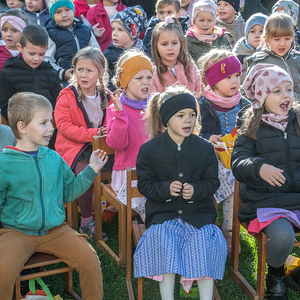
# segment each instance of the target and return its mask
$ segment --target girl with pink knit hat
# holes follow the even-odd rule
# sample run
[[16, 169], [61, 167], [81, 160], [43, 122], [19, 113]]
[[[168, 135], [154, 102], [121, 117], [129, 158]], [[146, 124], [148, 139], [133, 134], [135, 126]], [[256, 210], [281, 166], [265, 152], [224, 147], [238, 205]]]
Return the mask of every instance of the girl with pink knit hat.
[[[268, 235], [267, 256], [269, 266], [266, 281], [268, 299], [287, 299], [284, 264], [293, 247], [295, 238], [294, 226], [300, 228], [300, 117], [300, 105], [294, 101], [293, 82], [288, 73], [276, 65], [266, 64], [257, 64], [250, 71], [245, 80], [243, 87], [248, 97], [253, 100], [251, 107], [245, 111], [242, 117], [242, 121], [232, 154], [231, 164], [233, 173], [236, 179], [241, 182], [240, 193], [242, 201], [239, 217], [241, 222], [250, 221], [248, 232], [254, 234], [262, 230]], [[299, 267], [288, 276], [288, 282], [299, 288]]]
[[191, 55], [195, 62], [197, 62], [199, 58], [214, 48], [219, 49], [221, 48], [231, 50], [231, 45], [229, 41], [225, 36], [225, 28], [223, 28], [216, 26], [217, 16], [217, 5], [211, 0], [202, 0], [197, 2], [193, 5], [192, 18], [192, 25], [186, 34], [187, 47], [190, 55]]

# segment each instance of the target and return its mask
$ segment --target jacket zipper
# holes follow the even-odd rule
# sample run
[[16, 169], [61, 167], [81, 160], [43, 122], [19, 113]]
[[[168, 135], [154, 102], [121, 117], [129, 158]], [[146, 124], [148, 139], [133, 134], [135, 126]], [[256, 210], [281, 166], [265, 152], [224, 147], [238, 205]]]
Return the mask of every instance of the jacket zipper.
[[72, 34], [74, 38], [76, 43], [77, 51], [81, 50], [80, 49], [80, 45], [77, 37], [73, 30], [74, 29], [69, 29]]
[[40, 195], [39, 197], [41, 205], [42, 213], [42, 224], [40, 230], [38, 231], [39, 233], [40, 236], [41, 234], [41, 230], [44, 228], [45, 224], [45, 210], [43, 198], [42, 193], [42, 178], [40, 168], [38, 164], [38, 162], [37, 157], [34, 157], [36, 165], [37, 171], [38, 171], [40, 186]]
[[287, 132], [284, 132], [284, 138], [286, 145], [286, 152], [287, 168], [288, 172], [291, 179], [292, 185], [291, 189], [294, 190], [294, 179], [293, 175], [291, 171], [290, 164], [290, 157], [289, 152], [290, 148], [289, 147], [288, 136]]
[[36, 89], [36, 93], [38, 94], [39, 92], [37, 81], [35, 70], [34, 68], [33, 73], [34, 77], [34, 81]]

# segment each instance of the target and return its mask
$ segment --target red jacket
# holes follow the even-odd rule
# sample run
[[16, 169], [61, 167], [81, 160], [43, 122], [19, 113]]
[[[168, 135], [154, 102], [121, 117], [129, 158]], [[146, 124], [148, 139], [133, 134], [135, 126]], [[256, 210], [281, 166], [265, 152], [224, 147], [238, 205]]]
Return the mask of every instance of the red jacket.
[[[6, 61], [8, 59], [12, 57], [13, 57], [9, 51], [5, 46], [6, 45], [0, 45], [0, 72], [3, 68], [4, 64]], [[19, 52], [18, 56], [22, 56], [21, 52], [20, 54]]]
[[[92, 141], [93, 136], [97, 135], [97, 128], [89, 128], [89, 121], [82, 103], [77, 101], [76, 96], [77, 96], [77, 92], [74, 86], [69, 86], [61, 91], [57, 99], [54, 116], [56, 124], [58, 130], [55, 145], [55, 149], [72, 169], [74, 168], [80, 155], [78, 154], [83, 152]], [[104, 111], [104, 120], [102, 126], [106, 126], [106, 117], [105, 115], [106, 111]]]
[[85, 0], [75, 0], [74, 3], [75, 11], [75, 15], [81, 19], [81, 15], [83, 15], [85, 18], [89, 9], [90, 11], [90, 7]]
[[[87, 12], [86, 19], [90, 22], [92, 26], [98, 23], [99, 23], [98, 29], [99, 28], [105, 27], [105, 31], [101, 37], [96, 37], [97, 40], [102, 52], [106, 50], [112, 39], [112, 30], [109, 18], [105, 9], [104, 8], [103, 4], [103, 0], [99, 0], [98, 4]], [[127, 7], [126, 6], [122, 4], [121, 0], [119, 0], [116, 8], [118, 12], [123, 10]]]

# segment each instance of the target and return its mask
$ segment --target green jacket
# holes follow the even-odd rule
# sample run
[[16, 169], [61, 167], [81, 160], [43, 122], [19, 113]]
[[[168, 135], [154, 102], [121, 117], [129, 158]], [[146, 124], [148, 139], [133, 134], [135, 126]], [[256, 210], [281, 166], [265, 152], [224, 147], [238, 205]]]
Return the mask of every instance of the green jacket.
[[211, 45], [208, 43], [201, 41], [200, 41], [194, 36], [187, 33], [186, 38], [188, 51], [191, 56], [195, 62], [196, 63], [201, 56], [207, 53], [212, 49], [214, 48], [218, 49], [222, 49], [221, 48], [230, 50], [232, 49], [230, 43], [227, 38], [224, 37], [224, 35], [218, 37]]
[[247, 74], [249, 73], [250, 69], [254, 66], [259, 63], [268, 64], [274, 64], [288, 72], [288, 73], [293, 80], [294, 84], [294, 92], [299, 100], [300, 98], [300, 52], [295, 51], [291, 48], [287, 54], [283, 57], [277, 56], [274, 52], [264, 47], [261, 51], [257, 52], [248, 58], [247, 59]]
[[90, 186], [97, 175], [91, 167], [89, 166], [75, 178], [72, 171], [64, 160], [56, 152], [40, 145], [37, 157], [33, 157], [23, 152], [16, 149], [6, 148], [0, 155], [0, 220], [4, 227], [9, 227], [23, 232], [29, 235], [44, 235], [51, 229], [62, 224], [65, 220], [65, 211], [63, 201], [70, 202], [74, 200], [86, 191]]

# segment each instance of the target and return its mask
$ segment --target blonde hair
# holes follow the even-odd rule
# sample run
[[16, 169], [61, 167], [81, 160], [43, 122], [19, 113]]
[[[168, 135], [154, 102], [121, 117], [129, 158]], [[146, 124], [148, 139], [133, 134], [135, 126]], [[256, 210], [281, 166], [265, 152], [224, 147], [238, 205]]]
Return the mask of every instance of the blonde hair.
[[[146, 111], [145, 115], [146, 121], [146, 131], [147, 135], [150, 139], [155, 137], [161, 134], [166, 130], [162, 123], [162, 120], [159, 113], [160, 108], [162, 104], [163, 100], [167, 100], [174, 96], [179, 94], [186, 93], [193, 95], [188, 88], [182, 85], [174, 85], [169, 87], [162, 93], [157, 93], [152, 96], [149, 101]], [[197, 117], [196, 121], [195, 126], [192, 133], [198, 135], [201, 130], [201, 122], [198, 103], [196, 99], [195, 99], [197, 110]]]
[[[75, 70], [77, 64], [79, 60], [90, 60], [95, 66], [98, 70], [101, 75], [96, 85], [96, 92], [102, 92], [104, 96], [104, 99], [102, 99], [101, 110], [105, 109], [108, 105], [108, 101], [106, 95], [107, 94], [106, 89], [107, 84], [108, 80], [107, 69], [107, 62], [105, 58], [100, 49], [95, 47], [90, 46], [81, 49], [77, 52], [73, 59], [72, 63]], [[79, 101], [82, 101], [85, 97], [82, 91], [80, 86], [77, 81], [76, 73], [75, 71], [71, 80], [74, 84], [79, 94]]]
[[[205, 78], [205, 74], [207, 69], [221, 60], [231, 56], [235, 56], [235, 54], [225, 49], [212, 49], [207, 53], [199, 58], [197, 62], [197, 65], [200, 71], [201, 76], [201, 80], [204, 85], [207, 86], [208, 84]], [[213, 90], [214, 86], [210, 88]]]
[[52, 105], [48, 99], [41, 95], [36, 94], [31, 92], [22, 92], [14, 94], [9, 100], [8, 107], [7, 113], [8, 111], [8, 121], [12, 131], [17, 139], [21, 138], [17, 126], [17, 122], [22, 121], [26, 127], [33, 119], [35, 114], [38, 110], [44, 110], [51, 111], [53, 110]]
[[[252, 109], [252, 107], [249, 108], [244, 112], [242, 117], [243, 121], [240, 131], [241, 133], [250, 138], [256, 140], [256, 134], [259, 128], [260, 127], [262, 114], [267, 113], [267, 111], [264, 103], [262, 107], [258, 109]], [[294, 102], [292, 108], [295, 112], [296, 116], [295, 127], [296, 134], [300, 136], [300, 104], [296, 103], [294, 99]]]
[[177, 33], [180, 43], [180, 50], [177, 59], [184, 67], [184, 72], [189, 82], [192, 82], [191, 74], [189, 69], [189, 65], [191, 61], [191, 58], [188, 52], [187, 47], [186, 41], [182, 30], [180, 22], [174, 17], [172, 17], [175, 23], [160, 22], [155, 26], [152, 32], [151, 43], [151, 48], [153, 61], [156, 68], [158, 77], [160, 82], [164, 85], [165, 81], [162, 75], [167, 72], [168, 69], [166, 65], [164, 65], [159, 54], [157, 47], [158, 42], [160, 34], [165, 31], [173, 31]]
[[123, 67], [124, 63], [128, 61], [130, 59], [136, 56], [142, 56], [148, 59], [149, 61], [149, 58], [145, 55], [143, 51], [135, 49], [130, 49], [126, 51], [125, 51], [122, 56], [118, 59], [117, 64], [116, 62], [115, 73], [116, 75], [113, 77], [112, 82], [117, 88], [122, 88], [122, 86], [119, 79], [121, 73], [123, 73]]
[[294, 37], [294, 27], [293, 22], [291, 17], [285, 13], [280, 12], [276, 12], [276, 13], [271, 14], [268, 18], [265, 23], [261, 40], [259, 47], [257, 49], [267, 48], [268, 46], [266, 42], [265, 43], [265, 39], [269, 39], [275, 37], [291, 36]]

